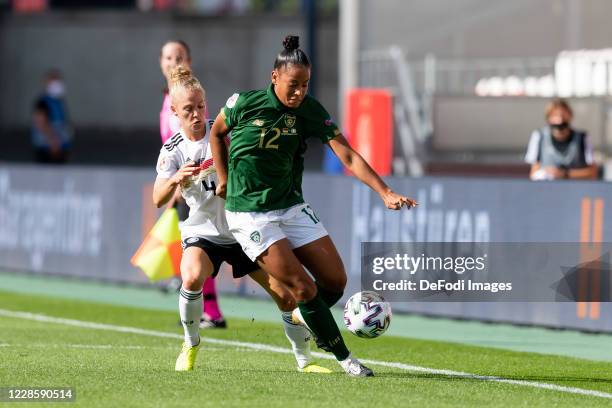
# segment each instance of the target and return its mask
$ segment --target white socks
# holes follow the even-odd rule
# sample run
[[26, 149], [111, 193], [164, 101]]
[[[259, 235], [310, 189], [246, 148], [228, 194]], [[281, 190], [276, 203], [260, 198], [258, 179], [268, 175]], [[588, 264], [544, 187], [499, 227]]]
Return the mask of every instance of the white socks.
[[302, 325], [308, 329], [309, 331], [310, 329], [309, 327], [303, 318], [300, 309], [296, 307], [292, 312], [287, 312], [283, 312], [283, 314], [288, 313], [290, 314], [290, 319], [289, 321], [295, 323], [293, 324], [298, 324]]
[[353, 360], [352, 353], [350, 353], [348, 357], [344, 360], [337, 360], [340, 365], [344, 368]]
[[299, 368], [303, 368], [311, 362], [312, 358], [310, 352], [310, 348], [309, 341], [311, 336], [309, 331], [304, 326], [292, 323], [292, 312], [282, 312], [282, 317], [285, 333], [290, 343]]
[[198, 344], [200, 340], [199, 333], [199, 325], [202, 314], [203, 303], [202, 290], [196, 291], [190, 291], [181, 286], [179, 298], [179, 311], [180, 317], [185, 333], [185, 342], [193, 347]]

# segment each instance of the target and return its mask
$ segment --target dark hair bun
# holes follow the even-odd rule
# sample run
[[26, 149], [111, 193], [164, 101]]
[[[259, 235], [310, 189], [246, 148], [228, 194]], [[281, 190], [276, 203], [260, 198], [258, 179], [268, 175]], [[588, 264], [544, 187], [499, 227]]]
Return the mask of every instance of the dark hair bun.
[[283, 41], [284, 48], [276, 57], [274, 65], [274, 69], [278, 69], [285, 66], [292, 64], [310, 67], [310, 62], [307, 55], [299, 47], [299, 36], [287, 35]]
[[289, 35], [288, 37], [287, 35], [283, 41], [283, 45], [285, 50], [290, 52], [299, 48], [299, 36], [295, 36]]

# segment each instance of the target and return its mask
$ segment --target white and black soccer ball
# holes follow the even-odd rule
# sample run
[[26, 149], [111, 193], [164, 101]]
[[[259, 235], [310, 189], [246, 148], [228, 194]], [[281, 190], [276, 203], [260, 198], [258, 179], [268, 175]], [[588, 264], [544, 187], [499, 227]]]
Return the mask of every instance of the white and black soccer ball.
[[388, 328], [390, 324], [392, 313], [390, 305], [384, 298], [377, 293], [372, 291], [363, 291], [355, 294], [349, 298], [344, 307], [344, 321], [348, 330], [359, 337], [366, 338], [376, 338], [383, 334]]

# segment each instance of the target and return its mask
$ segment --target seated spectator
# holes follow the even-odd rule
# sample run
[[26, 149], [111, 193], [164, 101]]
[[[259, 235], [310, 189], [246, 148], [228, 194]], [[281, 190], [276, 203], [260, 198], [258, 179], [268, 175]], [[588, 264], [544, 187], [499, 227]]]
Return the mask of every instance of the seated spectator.
[[596, 179], [598, 175], [598, 167], [594, 164], [592, 146], [586, 132], [574, 129], [570, 126], [573, 115], [572, 109], [566, 101], [561, 99], [556, 99], [548, 104], [545, 111], [547, 125], [534, 131], [531, 136], [526, 154], [525, 161], [531, 165], [530, 176], [531, 180], [578, 179]]
[[35, 160], [40, 163], [65, 163], [71, 148], [71, 132], [64, 100], [65, 87], [59, 72], [55, 70], [50, 70], [45, 77], [45, 89], [42, 95], [36, 100], [34, 108], [32, 135], [32, 142], [34, 150]]

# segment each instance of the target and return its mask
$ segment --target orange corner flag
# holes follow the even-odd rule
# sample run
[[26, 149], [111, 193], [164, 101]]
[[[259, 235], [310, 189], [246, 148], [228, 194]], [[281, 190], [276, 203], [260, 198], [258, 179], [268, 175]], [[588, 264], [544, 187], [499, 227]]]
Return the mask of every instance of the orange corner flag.
[[139, 267], [152, 282], [169, 278], [180, 273], [180, 264], [182, 252], [180, 232], [178, 226], [179, 221], [176, 209], [172, 208], [164, 211], [164, 212], [153, 227], [131, 259], [132, 265]]

